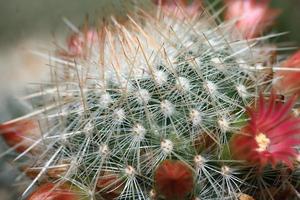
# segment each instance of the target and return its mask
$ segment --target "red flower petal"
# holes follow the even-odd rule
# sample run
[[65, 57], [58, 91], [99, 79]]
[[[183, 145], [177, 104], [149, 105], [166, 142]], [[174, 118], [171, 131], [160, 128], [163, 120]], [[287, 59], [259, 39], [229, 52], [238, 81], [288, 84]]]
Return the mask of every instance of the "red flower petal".
[[156, 190], [159, 194], [164, 196], [167, 200], [184, 199], [193, 189], [193, 185], [194, 181], [193, 178], [193, 174], [191, 170], [186, 164], [181, 161], [173, 160], [164, 160], [158, 167], [155, 172], [155, 182]]

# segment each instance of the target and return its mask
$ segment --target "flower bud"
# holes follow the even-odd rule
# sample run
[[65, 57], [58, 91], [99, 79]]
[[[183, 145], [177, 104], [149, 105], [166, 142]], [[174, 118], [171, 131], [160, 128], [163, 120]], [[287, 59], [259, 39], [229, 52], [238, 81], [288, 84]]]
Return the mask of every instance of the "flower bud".
[[34, 144], [37, 139], [41, 137], [41, 132], [40, 130], [38, 121], [37, 121], [33, 119], [22, 119], [18, 120], [15, 120], [4, 123], [0, 125], [0, 134], [8, 145], [16, 149], [16, 151], [21, 153], [23, 152]]

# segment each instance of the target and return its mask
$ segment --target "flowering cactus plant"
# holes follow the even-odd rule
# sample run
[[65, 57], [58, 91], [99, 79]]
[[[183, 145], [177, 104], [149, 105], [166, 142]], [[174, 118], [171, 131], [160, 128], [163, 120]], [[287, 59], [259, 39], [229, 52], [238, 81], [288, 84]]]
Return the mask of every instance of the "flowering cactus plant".
[[[298, 72], [287, 70], [299, 68], [298, 54], [283, 62], [274, 60], [273, 51], [266, 50], [267, 37], [255, 38], [257, 32], [245, 32], [240, 23], [233, 23], [229, 20], [219, 25], [199, 1], [189, 4], [185, 1], [156, 1], [160, 8], [156, 16], [143, 10], [138, 13], [138, 19], [129, 16], [125, 25], [113, 19], [112, 23], [74, 33], [69, 38], [65, 49], [58, 49], [50, 59], [50, 79], [38, 85], [41, 91], [34, 88], [35, 92], [27, 97], [35, 110], [28, 115], [1, 126], [0, 130], [7, 142], [20, 153], [16, 160], [26, 158], [24, 162], [19, 163], [21, 170], [33, 180], [22, 196], [28, 200], [43, 199], [47, 200], [112, 199], [163, 199], [167, 200], [230, 199], [250, 200], [257, 199], [299, 198], [299, 166], [300, 120], [297, 107], [298, 97], [294, 91], [298, 91]], [[232, 16], [232, 8], [228, 8], [226, 16]], [[251, 13], [253, 1], [242, 1], [251, 4], [249, 8]], [[259, 21], [259, 31], [263, 24]], [[241, 27], [243, 34], [238, 34]]]

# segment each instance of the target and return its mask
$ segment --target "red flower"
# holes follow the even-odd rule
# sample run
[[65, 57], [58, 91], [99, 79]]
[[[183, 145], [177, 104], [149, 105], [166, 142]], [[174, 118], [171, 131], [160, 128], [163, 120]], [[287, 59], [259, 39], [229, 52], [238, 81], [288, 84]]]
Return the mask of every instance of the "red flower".
[[284, 94], [296, 94], [294, 93], [300, 94], [300, 51], [299, 49], [296, 53], [283, 63], [283, 67], [286, 68], [291, 68], [298, 69], [298, 71], [281, 70], [275, 73], [275, 77], [280, 79], [275, 83], [275, 88]]
[[55, 184], [49, 183], [47, 183], [37, 188], [27, 199], [28, 200], [83, 200], [82, 197], [80, 197], [78, 189], [77, 190], [71, 190], [71, 188], [70, 186], [66, 184], [57, 186]]
[[0, 133], [8, 145], [12, 147], [16, 147], [16, 151], [21, 153], [23, 152], [33, 144], [36, 140], [36, 139], [41, 137], [41, 134], [38, 122], [33, 119], [22, 119], [20, 120], [15, 120], [0, 124]]
[[279, 14], [279, 10], [271, 9], [268, 6], [270, 0], [264, 0], [260, 1], [254, 0], [226, 0], [227, 8], [225, 15], [225, 20], [237, 20], [236, 27], [243, 33], [244, 37], [248, 39], [256, 37], [262, 34], [262, 33], [268, 26], [272, 24], [274, 20]]
[[162, 11], [167, 15], [172, 16], [174, 16], [181, 19], [185, 18], [187, 16], [193, 16], [197, 14], [201, 10], [202, 6], [202, 1], [200, 0], [193, 0], [192, 4], [191, 2], [190, 4], [188, 0], [153, 0], [153, 1], [156, 5], [160, 5], [162, 7]]
[[173, 160], [164, 160], [158, 167], [155, 172], [155, 184], [156, 190], [159, 195], [163, 195], [167, 200], [184, 199], [193, 189], [193, 174], [191, 170], [186, 164], [181, 161]]
[[257, 109], [249, 109], [248, 111], [251, 119], [247, 125], [242, 129], [240, 133], [233, 136], [230, 143], [230, 148], [234, 158], [245, 160], [253, 164], [263, 167], [269, 164], [275, 165], [282, 163], [292, 168], [293, 164], [293, 160], [297, 158], [297, 153], [296, 146], [300, 145], [300, 119], [296, 118], [291, 112], [293, 106], [296, 99], [295, 96], [286, 103], [276, 102], [276, 96], [273, 92], [267, 102], [262, 95], [260, 95]]

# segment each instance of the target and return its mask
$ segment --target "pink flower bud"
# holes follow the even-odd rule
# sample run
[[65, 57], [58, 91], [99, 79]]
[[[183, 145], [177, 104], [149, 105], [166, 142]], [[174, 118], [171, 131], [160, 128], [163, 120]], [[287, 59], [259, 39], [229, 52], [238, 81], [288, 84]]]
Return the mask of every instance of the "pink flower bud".
[[85, 32], [77, 33], [72, 34], [69, 38], [68, 37], [67, 44], [68, 49], [66, 52], [60, 53], [64, 56], [69, 57], [86, 57], [88, 53], [90, 48], [91, 48], [95, 45], [99, 45], [97, 44], [98, 40], [98, 34], [95, 30], [91, 29]]
[[227, 8], [225, 15], [225, 20], [237, 20], [236, 25], [237, 29], [242, 32], [243, 36], [247, 39], [253, 38], [261, 35], [265, 29], [269, 27], [273, 22], [275, 18], [279, 15], [279, 10], [269, 8], [269, 0], [264, 0], [260, 1], [256, 0], [226, 0]]

